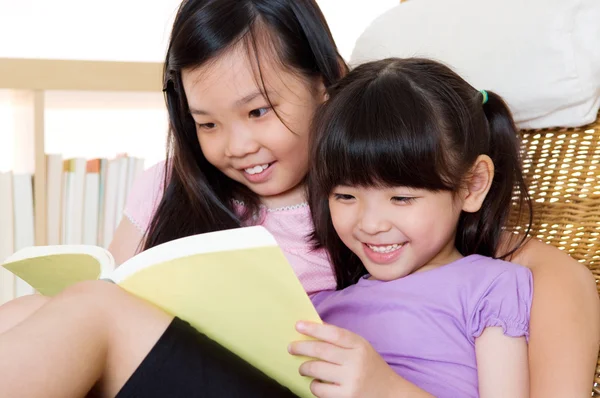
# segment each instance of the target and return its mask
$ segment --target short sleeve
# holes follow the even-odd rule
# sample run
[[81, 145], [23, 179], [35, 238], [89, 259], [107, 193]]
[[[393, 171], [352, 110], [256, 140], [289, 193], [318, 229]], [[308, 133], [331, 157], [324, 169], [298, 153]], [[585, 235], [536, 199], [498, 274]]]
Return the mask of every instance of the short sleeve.
[[162, 197], [163, 192], [165, 169], [165, 162], [162, 161], [149, 168], [136, 178], [129, 192], [124, 210], [124, 216], [143, 233], [145, 233]]
[[470, 337], [472, 341], [479, 337], [487, 327], [502, 327], [505, 335], [515, 337], [529, 336], [529, 322], [533, 291], [531, 271], [527, 267], [516, 266], [505, 270], [495, 277], [483, 294], [475, 308], [470, 319]]

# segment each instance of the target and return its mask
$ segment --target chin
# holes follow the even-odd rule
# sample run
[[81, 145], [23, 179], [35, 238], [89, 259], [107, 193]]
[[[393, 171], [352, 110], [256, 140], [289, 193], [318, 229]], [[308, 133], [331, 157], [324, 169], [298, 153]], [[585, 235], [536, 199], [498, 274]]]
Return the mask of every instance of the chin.
[[380, 266], [383, 268], [390, 267], [387, 269], [380, 269], [374, 272], [369, 272], [372, 278], [377, 280], [386, 282], [402, 278], [412, 273], [412, 271], [401, 270], [395, 269], [390, 269], [394, 266]]
[[282, 195], [291, 192], [296, 186], [288, 187], [287, 186], [283, 189], [281, 189], [282, 184], [273, 183], [271, 186], [266, 185], [262, 187], [258, 186], [254, 191], [258, 195], [264, 197], [274, 197]]
[[259, 196], [262, 197], [267, 198], [271, 198], [276, 197], [283, 194], [285, 191], [270, 189], [254, 189], [253, 192]]
[[403, 276], [392, 275], [386, 274], [384, 275], [372, 275], [373, 278], [380, 281], [385, 282], [392, 281], [400, 278]]

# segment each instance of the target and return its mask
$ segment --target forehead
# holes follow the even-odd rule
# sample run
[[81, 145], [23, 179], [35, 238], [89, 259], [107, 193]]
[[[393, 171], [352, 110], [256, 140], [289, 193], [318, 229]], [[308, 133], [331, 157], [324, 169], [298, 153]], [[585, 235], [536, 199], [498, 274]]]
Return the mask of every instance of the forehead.
[[232, 107], [236, 100], [246, 97], [250, 94], [265, 90], [269, 93], [269, 97], [288, 97], [301, 95], [307, 91], [307, 81], [299, 75], [282, 66], [281, 62], [268, 54], [258, 54], [248, 50], [245, 45], [237, 45], [204, 65], [193, 69], [184, 69], [182, 73], [182, 81], [190, 108], [199, 109], [226, 107]]

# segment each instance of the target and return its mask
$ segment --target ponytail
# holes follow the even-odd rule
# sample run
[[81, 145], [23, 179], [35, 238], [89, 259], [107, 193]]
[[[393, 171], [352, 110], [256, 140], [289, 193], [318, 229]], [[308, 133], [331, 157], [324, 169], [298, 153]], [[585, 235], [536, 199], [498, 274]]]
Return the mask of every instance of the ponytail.
[[[517, 128], [508, 107], [501, 97], [493, 92], [489, 91], [485, 93], [479, 93], [476, 99], [477, 107], [482, 106], [489, 131], [489, 155], [494, 164], [494, 177], [489, 191], [479, 211], [475, 213], [463, 213], [459, 222], [457, 238], [457, 246], [463, 254], [476, 253], [496, 258], [506, 259], [522, 246], [529, 233], [531, 227], [533, 216], [531, 201], [524, 178], [521, 166], [520, 142]], [[500, 252], [502, 236], [511, 214], [511, 209], [515, 214], [518, 225], [527, 216], [527, 227], [524, 234], [515, 245], [506, 247], [506, 252]]]

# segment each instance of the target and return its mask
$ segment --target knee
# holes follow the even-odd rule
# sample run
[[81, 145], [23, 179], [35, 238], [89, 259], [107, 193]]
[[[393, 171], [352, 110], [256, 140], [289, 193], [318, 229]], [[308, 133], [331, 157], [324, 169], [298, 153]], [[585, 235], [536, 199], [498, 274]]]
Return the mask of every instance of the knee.
[[76, 301], [86, 305], [105, 305], [123, 296], [124, 291], [116, 285], [107, 281], [97, 280], [87, 281], [77, 283], [67, 288], [55, 297], [56, 300], [61, 300]]
[[49, 301], [49, 298], [38, 294], [21, 297], [13, 300], [5, 304], [0, 307], [0, 334], [20, 323]]

